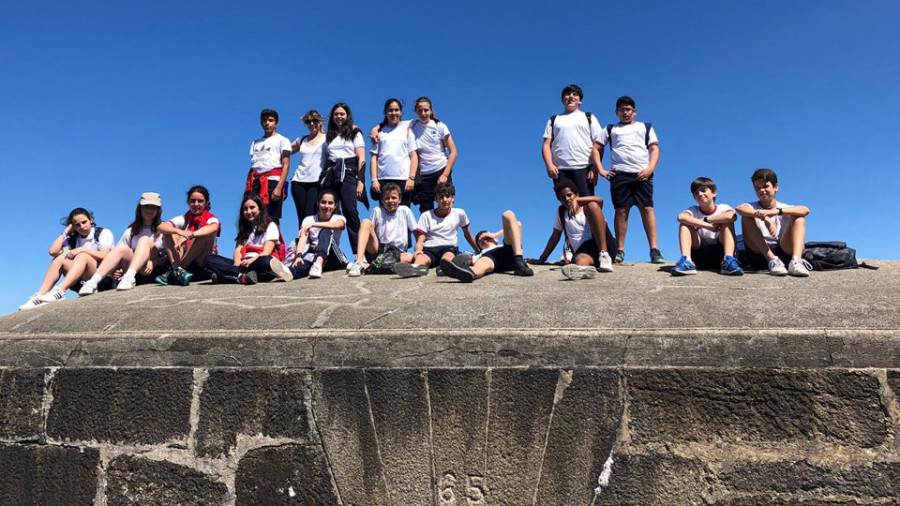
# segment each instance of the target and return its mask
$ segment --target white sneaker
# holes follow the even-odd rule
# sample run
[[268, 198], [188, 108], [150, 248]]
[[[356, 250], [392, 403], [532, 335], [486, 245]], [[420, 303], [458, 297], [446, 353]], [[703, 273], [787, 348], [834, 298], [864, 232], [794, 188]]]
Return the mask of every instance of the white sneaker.
[[565, 277], [571, 280], [591, 279], [595, 277], [597, 270], [590, 266], [581, 266], [573, 264], [568, 264], [562, 267], [562, 272]]
[[357, 262], [355, 261], [348, 264], [348, 277], [357, 277], [361, 276], [362, 272], [362, 266]]
[[288, 268], [278, 259], [273, 256], [270, 260], [269, 265], [272, 271], [273, 271], [277, 278], [281, 279], [286, 282], [289, 282], [293, 280], [293, 275], [289, 268]]
[[48, 303], [57, 302], [65, 299], [65, 294], [57, 287], [55, 287], [48, 292], [42, 295], [38, 296], [39, 300], [44, 303]]
[[89, 280], [84, 282], [81, 288], [78, 292], [79, 296], [86, 296], [91, 295], [96, 293], [98, 288], [98, 282]]
[[792, 258], [789, 264], [788, 268], [788, 272], [791, 276], [802, 277], [808, 277], [813, 266], [806, 261], [800, 258]]
[[32, 309], [40, 306], [45, 304], [40, 298], [40, 296], [36, 293], [29, 298], [27, 302], [19, 306], [18, 310], [22, 311]]
[[601, 272], [613, 272], [613, 265], [612, 259], [609, 254], [605, 251], [601, 251], [598, 258], [599, 264], [597, 270]]
[[136, 286], [136, 281], [134, 277], [122, 277], [116, 287], [116, 291], [123, 291], [132, 289]]
[[784, 276], [788, 274], [783, 262], [777, 257], [768, 262], [768, 274], [775, 276]]
[[309, 278], [314, 279], [321, 278], [323, 273], [323, 269], [321, 265], [317, 263], [313, 263], [310, 269], [309, 274]]

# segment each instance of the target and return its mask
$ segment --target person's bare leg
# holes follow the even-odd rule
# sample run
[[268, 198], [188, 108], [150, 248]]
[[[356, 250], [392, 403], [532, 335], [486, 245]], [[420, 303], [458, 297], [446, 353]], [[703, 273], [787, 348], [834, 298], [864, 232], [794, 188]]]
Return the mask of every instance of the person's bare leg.
[[362, 263], [365, 261], [365, 252], [372, 256], [378, 251], [379, 243], [374, 229], [374, 225], [372, 221], [365, 218], [361, 223], [358, 235], [358, 244], [356, 254], [356, 261]]
[[763, 236], [761, 231], [758, 226], [755, 218], [751, 217], [742, 217], [741, 224], [742, 222], [743, 239], [745, 246], [755, 252], [764, 255], [767, 261], [770, 261], [776, 257], [769, 247]]
[[64, 255], [59, 255], [51, 261], [51, 263], [45, 275], [45, 277], [38, 292], [39, 295], [43, 295], [50, 291], [53, 287], [60, 279], [63, 268], [71, 265], [71, 261], [66, 259]]
[[689, 257], [691, 256], [691, 250], [699, 248], [700, 240], [699, 234], [697, 229], [680, 223], [679, 232], [679, 238], [680, 248], [682, 256]]
[[719, 234], [719, 242], [723, 245], [724, 254], [727, 256], [734, 256], [736, 245], [736, 236], [733, 223], [720, 229]]
[[802, 255], [806, 234], [806, 217], [795, 217], [789, 221], [783, 234], [779, 244], [781, 248], [784, 252], [790, 252], [793, 258], [800, 258]]
[[584, 206], [585, 218], [588, 223], [599, 251], [607, 251], [606, 231], [607, 225], [604, 217], [602, 213], [602, 208], [597, 202], [590, 202]]
[[617, 240], [617, 248], [620, 252], [625, 250], [625, 241], [628, 225], [628, 220], [630, 208], [616, 208], [615, 211], [614, 227]]
[[201, 260], [212, 253], [215, 242], [215, 236], [210, 235], [210, 236], [195, 238], [185, 252], [178, 265], [173, 264], [173, 267], [189, 266], [194, 262], [201, 263]]
[[516, 216], [513, 211], [507, 210], [502, 214], [503, 238], [503, 243], [512, 246], [514, 255], [523, 255], [522, 238], [522, 224], [518, 221]]
[[475, 275], [476, 279], [482, 278], [484, 276], [494, 271], [495, 265], [492, 259], [488, 258], [481, 258], [473, 264], [471, 268]]
[[82, 253], [77, 255], [71, 263], [71, 267], [68, 269], [64, 278], [59, 285], [59, 289], [64, 293], [72, 286], [80, 280], [85, 278], [85, 276], [90, 277], [96, 269], [96, 260], [88, 254]]
[[129, 263], [129, 268], [139, 273], [145, 268], [148, 261], [151, 257], [151, 252], [156, 251], [156, 248], [152, 239], [146, 236], [140, 238], [131, 259]]
[[651, 249], [658, 249], [657, 219], [656, 221], [654, 208], [649, 206], [639, 206], [638, 208], [641, 215], [643, 226]]

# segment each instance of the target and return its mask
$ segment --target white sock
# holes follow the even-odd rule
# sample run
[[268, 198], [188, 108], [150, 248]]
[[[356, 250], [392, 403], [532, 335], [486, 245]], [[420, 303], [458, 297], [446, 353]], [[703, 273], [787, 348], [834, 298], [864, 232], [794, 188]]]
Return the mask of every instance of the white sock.
[[99, 283], [102, 279], [102, 277], [98, 274], [94, 274], [89, 280], [88, 282], [91, 283]]
[[128, 278], [133, 280], [136, 276], [136, 270], [131, 268], [129, 268], [125, 273], [123, 276], [123, 279]]

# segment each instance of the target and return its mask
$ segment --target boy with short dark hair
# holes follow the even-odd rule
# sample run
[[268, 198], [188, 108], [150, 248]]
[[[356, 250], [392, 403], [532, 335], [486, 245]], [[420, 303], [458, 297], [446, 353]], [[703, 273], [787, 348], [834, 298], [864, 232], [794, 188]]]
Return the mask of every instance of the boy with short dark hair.
[[260, 114], [260, 122], [264, 136], [253, 141], [250, 148], [251, 164], [244, 191], [249, 191], [259, 194], [268, 211], [269, 216], [275, 223], [279, 225], [282, 212], [282, 204], [285, 197], [285, 183], [289, 168], [289, 158], [291, 154], [291, 143], [287, 138], [276, 132], [279, 120], [278, 113], [271, 109], [263, 109]]
[[609, 180], [612, 200], [615, 211], [615, 234], [618, 239], [618, 245], [615, 257], [617, 264], [624, 261], [624, 248], [630, 210], [633, 205], [638, 207], [650, 248], [650, 258], [652, 263], [659, 264], [666, 262], [658, 247], [657, 226], [653, 202], [653, 177], [660, 154], [656, 132], [649, 123], [635, 121], [636, 109], [635, 101], [631, 97], [623, 96], [616, 101], [616, 112], [619, 122], [604, 129], [599, 140], [601, 159], [604, 146], [610, 146], [610, 171], [606, 171], [599, 165], [599, 175]]
[[[467, 263], [460, 263], [445, 259], [440, 260], [441, 268], [446, 275], [467, 283], [494, 272], [505, 272], [512, 271], [515, 276], [533, 276], [533, 271], [526, 263], [523, 257], [522, 236], [522, 225], [511, 210], [506, 210], [502, 216], [502, 230], [494, 233], [485, 230], [478, 233], [475, 238], [479, 254], [472, 258], [471, 266]], [[499, 236], [503, 236], [503, 245], [498, 242]]]
[[769, 274], [777, 276], [789, 275], [800, 277], [808, 277], [811, 266], [802, 259], [803, 248], [806, 236], [806, 217], [810, 210], [804, 206], [793, 206], [776, 200], [775, 196], [779, 189], [777, 175], [772, 169], [763, 168], [755, 171], [751, 177], [758, 201], [739, 205], [736, 210], [741, 217], [743, 240], [748, 252], [748, 260], [752, 269], [767, 268]]
[[543, 136], [542, 155], [548, 175], [554, 183], [562, 178], [572, 180], [577, 186], [580, 195], [585, 196], [594, 195], [594, 188], [598, 178], [597, 168], [600, 167], [600, 156], [597, 143], [603, 130], [598, 120], [589, 113], [585, 113], [579, 110], [584, 95], [582, 90], [578, 85], [570, 84], [563, 89], [560, 97], [565, 111], [561, 114], [551, 116], [546, 125]]
[[690, 188], [697, 205], [690, 207], [678, 215], [679, 229], [679, 240], [682, 255], [672, 272], [675, 275], [689, 275], [696, 274], [697, 268], [710, 269], [719, 268], [722, 275], [742, 275], [743, 272], [734, 256], [735, 242], [734, 222], [737, 217], [733, 209], [726, 204], [716, 204], [717, 190], [715, 182], [710, 178], [698, 177], [691, 184]]
[[437, 267], [442, 259], [451, 260], [459, 253], [457, 233], [461, 227], [465, 237], [474, 250], [478, 251], [478, 246], [469, 229], [470, 223], [466, 213], [463, 209], [453, 207], [455, 199], [455, 188], [450, 181], [435, 185], [435, 200], [438, 207], [421, 215], [415, 231], [416, 236], [415, 255], [412, 263], [404, 262], [399, 262], [394, 265], [394, 272], [402, 277], [414, 277], [427, 275], [429, 267]]
[[401, 188], [397, 183], [387, 182], [381, 188], [380, 200], [381, 205], [372, 209], [370, 219], [365, 219], [361, 222], [355, 261], [348, 264], [347, 269], [349, 277], [359, 277], [369, 265], [369, 261], [376, 259], [378, 255], [384, 254], [387, 248], [391, 246], [400, 250], [400, 262], [413, 262], [415, 256], [407, 251], [409, 247], [409, 234], [415, 231], [416, 221], [409, 207], [401, 204], [402, 198]]

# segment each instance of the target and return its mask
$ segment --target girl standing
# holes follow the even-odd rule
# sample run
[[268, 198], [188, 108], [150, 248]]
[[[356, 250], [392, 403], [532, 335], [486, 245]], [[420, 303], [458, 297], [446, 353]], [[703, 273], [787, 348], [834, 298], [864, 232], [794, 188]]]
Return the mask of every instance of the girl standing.
[[434, 195], [434, 188], [437, 183], [452, 182], [451, 174], [458, 155], [456, 147], [447, 125], [436, 118], [431, 100], [424, 96], [417, 99], [415, 105], [415, 112], [418, 118], [410, 123], [410, 127], [415, 136], [418, 148], [419, 166], [419, 177], [415, 187], [416, 202], [419, 206], [420, 213], [424, 213], [434, 208], [435, 204]]
[[335, 213], [337, 197], [337, 193], [330, 189], [324, 189], [320, 195], [318, 205], [319, 211], [316, 215], [306, 217], [303, 222], [298, 237], [295, 241], [295, 257], [291, 264], [291, 272], [294, 277], [300, 278], [308, 275], [312, 279], [321, 278], [323, 271], [327, 271], [343, 269], [346, 265], [346, 260], [340, 249], [340, 238], [341, 232], [345, 227], [346, 221], [345, 217]]
[[161, 235], [158, 229], [161, 222], [161, 198], [158, 193], [148, 192], [142, 194], [135, 211], [134, 220], [124, 232], [119, 242], [102, 261], [91, 278], [85, 282], [79, 291], [79, 295], [84, 296], [96, 293], [100, 280], [109, 275], [114, 279], [120, 279], [116, 290], [130, 290], [137, 284], [147, 283], [163, 272], [167, 261], [162, 254], [163, 248]]
[[309, 134], [294, 140], [291, 146], [293, 154], [300, 152], [300, 160], [296, 170], [291, 180], [290, 190], [296, 210], [299, 224], [305, 217], [315, 214], [319, 189], [319, 180], [324, 162], [324, 144], [323, 119], [317, 110], [310, 110], [301, 118], [309, 130]]
[[291, 281], [292, 277], [280, 260], [284, 258], [284, 246], [278, 226], [268, 215], [266, 207], [258, 194], [247, 191], [242, 199], [238, 224], [238, 231], [235, 241], [236, 245], [232, 259], [217, 255], [209, 255], [203, 261], [203, 265], [210, 272], [213, 283], [229, 283], [252, 284], [262, 281], [271, 281], [277, 278]]
[[384, 120], [379, 126], [379, 131], [374, 137], [375, 146], [372, 152], [370, 173], [372, 178], [371, 189], [371, 196], [374, 201], [381, 201], [381, 186], [389, 181], [396, 184], [402, 189], [401, 204], [409, 207], [418, 169], [418, 160], [416, 140], [408, 121], [402, 121], [402, 106], [399, 100], [394, 97], [386, 101], [384, 105]]
[[[93, 276], [99, 264], [114, 246], [114, 238], [111, 231], [96, 226], [92, 214], [84, 208], [77, 208], [72, 210], [64, 221], [65, 229], [52, 243], [49, 252], [53, 259], [38, 292], [31, 296], [27, 302], [20, 306], [18, 310], [27, 310], [46, 304], [63, 300], [67, 289], [78, 289], [83, 281]], [[58, 286], [53, 288], [61, 276], [65, 276]]]
[[203, 259], [208, 255], [216, 253], [216, 238], [221, 232], [219, 219], [210, 212], [211, 206], [208, 189], [201, 185], [195, 185], [187, 191], [188, 212], [159, 225], [159, 231], [163, 236], [163, 247], [172, 267], [168, 272], [155, 279], [161, 284], [187, 286], [192, 278], [197, 280], [196, 276], [204, 277], [205, 272], [201, 267]]
[[364, 191], [365, 144], [362, 134], [354, 124], [351, 111], [347, 103], [337, 103], [331, 110], [326, 137], [327, 158], [320, 182], [322, 189], [333, 189], [340, 198], [340, 211], [346, 219], [351, 246], [355, 251], [360, 221], [356, 203], [358, 199], [362, 199], [368, 209], [368, 201]]

